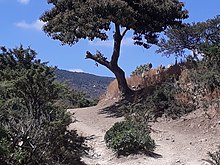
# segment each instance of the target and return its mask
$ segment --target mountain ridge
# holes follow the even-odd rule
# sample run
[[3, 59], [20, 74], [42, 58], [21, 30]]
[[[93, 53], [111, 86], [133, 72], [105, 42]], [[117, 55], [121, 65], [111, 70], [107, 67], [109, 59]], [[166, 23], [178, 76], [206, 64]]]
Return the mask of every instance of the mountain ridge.
[[68, 84], [70, 87], [80, 91], [86, 93], [87, 96], [93, 98], [98, 98], [106, 92], [107, 86], [108, 86], [110, 82], [114, 80], [114, 78], [110, 77], [100, 76], [88, 73], [80, 72], [74, 72], [61, 69], [56, 69], [55, 72], [56, 77], [57, 81]]

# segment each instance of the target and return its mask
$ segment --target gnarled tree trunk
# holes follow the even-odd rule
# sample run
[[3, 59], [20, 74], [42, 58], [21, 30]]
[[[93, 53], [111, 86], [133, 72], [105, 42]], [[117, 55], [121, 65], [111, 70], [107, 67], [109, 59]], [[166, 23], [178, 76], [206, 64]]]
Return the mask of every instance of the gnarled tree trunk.
[[100, 52], [97, 52], [97, 54], [93, 55], [89, 52], [87, 50], [86, 55], [86, 57], [95, 61], [102, 65], [106, 66], [107, 68], [113, 72], [117, 80], [118, 84], [119, 91], [120, 91], [122, 96], [126, 97], [128, 95], [132, 93], [132, 91], [128, 86], [125, 75], [125, 73], [118, 65], [118, 61], [120, 54], [121, 43], [124, 36], [127, 31], [127, 29], [125, 29], [121, 35], [120, 30], [120, 26], [116, 24], [115, 25], [114, 44], [113, 52], [111, 57], [111, 61], [107, 61], [107, 57], [106, 59]]

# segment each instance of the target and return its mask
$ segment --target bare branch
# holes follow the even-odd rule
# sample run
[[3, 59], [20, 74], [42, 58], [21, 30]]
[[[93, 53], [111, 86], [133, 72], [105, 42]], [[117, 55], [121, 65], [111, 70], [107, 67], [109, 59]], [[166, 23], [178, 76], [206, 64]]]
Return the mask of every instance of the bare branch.
[[95, 55], [91, 54], [88, 50], [86, 53], [86, 57], [84, 58], [89, 59], [91, 59], [99, 63], [100, 64], [105, 66], [110, 69], [110, 64], [108, 60], [107, 62], [107, 58], [102, 55], [104, 54], [102, 54], [99, 52], [98, 51]]
[[128, 30], [130, 29], [126, 28], [125, 28], [121, 35], [122, 37], [123, 38]]

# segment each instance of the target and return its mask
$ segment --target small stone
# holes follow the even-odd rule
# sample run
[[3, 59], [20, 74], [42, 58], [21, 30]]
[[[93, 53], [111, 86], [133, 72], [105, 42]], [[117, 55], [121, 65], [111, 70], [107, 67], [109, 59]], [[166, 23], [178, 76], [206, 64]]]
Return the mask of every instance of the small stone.
[[176, 163], [180, 163], [180, 162], [179, 158], [177, 161], [176, 159]]
[[201, 142], [206, 142], [207, 141], [206, 137], [205, 139], [198, 140]]
[[162, 138], [158, 138], [158, 141], [162, 141]]
[[171, 142], [175, 142], [174, 138]]
[[182, 121], [186, 121], [188, 119], [184, 118], [183, 117]]

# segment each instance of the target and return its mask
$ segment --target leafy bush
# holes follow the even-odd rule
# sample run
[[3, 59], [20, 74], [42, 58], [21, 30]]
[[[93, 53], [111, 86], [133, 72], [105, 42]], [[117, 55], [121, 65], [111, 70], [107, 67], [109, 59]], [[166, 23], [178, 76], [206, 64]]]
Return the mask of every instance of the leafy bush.
[[213, 153], [209, 152], [208, 154], [210, 158], [211, 159], [205, 160], [205, 161], [209, 163], [211, 164], [209, 165], [220, 165], [220, 147], [219, 145], [219, 150]]
[[219, 69], [218, 69], [213, 66], [213, 68], [206, 66], [208, 65], [206, 61], [201, 61], [197, 63], [197, 67], [190, 70], [190, 74], [189, 75], [190, 81], [197, 85], [195, 90], [199, 91], [200, 90], [205, 90], [208, 92], [212, 92], [216, 89], [220, 89], [220, 75], [219, 77], [220, 72]]
[[86, 107], [95, 106], [98, 102], [98, 100], [92, 100], [92, 99], [87, 97], [85, 93], [71, 89], [68, 85], [64, 84], [60, 84], [60, 88], [62, 89], [60, 93], [59, 94], [59, 98], [56, 103], [58, 105], [63, 107], [67, 109], [76, 108]]
[[146, 88], [147, 91], [142, 92], [140, 96], [141, 96], [138, 100], [132, 103], [127, 103], [119, 107], [119, 111], [122, 111], [124, 115], [129, 117], [132, 114], [133, 117], [138, 118], [139, 121], [149, 120], [154, 121], [159, 117], [166, 116], [164, 117], [175, 119], [180, 117], [194, 110], [195, 109], [194, 105], [188, 103], [187, 105], [178, 102], [175, 97], [178, 92], [179, 92], [172, 82], [165, 82], [161, 84], [147, 89]]
[[60, 95], [62, 89], [59, 84], [55, 83], [53, 69], [40, 62], [40, 60], [35, 59], [36, 53], [31, 48], [25, 49], [21, 46], [20, 48], [10, 49], [2, 48], [2, 52], [0, 55], [0, 132], [0, 164], [9, 165], [36, 165], [40, 164], [44, 165], [49, 164], [82, 164], [81, 159], [82, 155], [86, 154], [87, 148], [84, 143], [85, 138], [80, 136], [73, 130], [67, 130], [67, 128], [72, 121], [70, 115], [62, 108], [55, 104]]
[[132, 153], [143, 152], [153, 151], [155, 147], [154, 139], [153, 141], [150, 136], [150, 134], [149, 136], [150, 131], [145, 129], [145, 128], [140, 125], [134, 123], [134, 122], [128, 120], [126, 121], [118, 122], [113, 125], [106, 133], [104, 138], [108, 148], [110, 148], [114, 150], [119, 155], [127, 155]]

